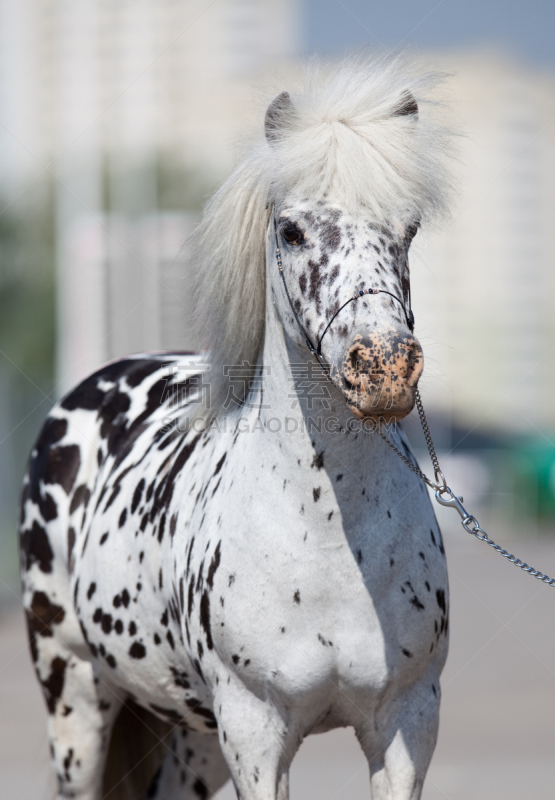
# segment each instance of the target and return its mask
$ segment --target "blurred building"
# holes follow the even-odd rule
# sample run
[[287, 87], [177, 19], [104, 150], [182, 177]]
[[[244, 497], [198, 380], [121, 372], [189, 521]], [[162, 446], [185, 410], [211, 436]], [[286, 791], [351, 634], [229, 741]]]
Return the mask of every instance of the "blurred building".
[[[78, 0], [0, 0], [0, 191], [8, 198], [49, 171], [54, 175], [59, 309], [58, 381], [61, 392], [106, 360], [137, 350], [194, 347], [189, 283], [179, 260], [180, 247], [203, 200], [233, 166], [244, 132], [261, 123], [263, 108], [256, 108], [257, 85], [273, 73], [295, 75], [300, 46], [299, 0]], [[483, 50], [464, 53], [434, 53], [430, 59], [451, 74], [446, 93], [459, 139], [458, 182], [452, 219], [417, 239], [412, 257], [414, 306], [427, 361], [422, 387], [428, 406], [465, 425], [513, 431], [554, 430], [555, 316], [551, 309], [555, 277], [555, 256], [551, 241], [555, 191], [555, 78], [500, 54]]]
[[201, 201], [233, 167], [235, 140], [253, 123], [253, 86], [268, 69], [289, 61], [300, 45], [297, 0], [119, 0], [0, 0], [0, 148], [0, 177], [6, 198], [12, 196], [47, 170], [55, 179], [59, 313], [58, 386], [62, 392], [106, 360], [143, 349], [185, 349], [195, 346], [190, 324], [191, 305], [187, 279], [179, 263], [180, 248]]
[[485, 50], [456, 54], [442, 54], [435, 59], [453, 76], [447, 80], [445, 98], [453, 109], [448, 120], [459, 133], [456, 194], [452, 218], [415, 244], [412, 275], [417, 330], [425, 349], [427, 362], [422, 383], [427, 404], [469, 427], [493, 428], [510, 433], [549, 436], [555, 429], [555, 315], [552, 308], [555, 295], [555, 250], [552, 245], [555, 206], [555, 76], [514, 61], [509, 56]]

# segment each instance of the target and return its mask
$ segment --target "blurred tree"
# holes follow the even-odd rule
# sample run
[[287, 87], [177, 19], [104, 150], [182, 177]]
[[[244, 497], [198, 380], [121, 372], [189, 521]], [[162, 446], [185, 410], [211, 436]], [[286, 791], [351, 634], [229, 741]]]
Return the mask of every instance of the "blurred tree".
[[14, 575], [17, 556], [14, 529], [17, 512], [17, 500], [27, 457], [43, 419], [53, 402], [53, 388], [55, 337], [55, 255], [52, 180], [43, 176], [13, 204], [0, 213], [0, 579]]
[[177, 210], [198, 213], [208, 198], [218, 187], [219, 182], [212, 183], [205, 171], [195, 170], [169, 152], [158, 152], [156, 164], [157, 192], [157, 204], [159, 210]]

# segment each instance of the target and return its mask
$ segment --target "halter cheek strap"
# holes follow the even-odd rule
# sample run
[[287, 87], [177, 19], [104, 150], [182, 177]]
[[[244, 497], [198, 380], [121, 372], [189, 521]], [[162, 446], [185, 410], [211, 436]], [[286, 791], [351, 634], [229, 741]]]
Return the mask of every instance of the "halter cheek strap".
[[328, 367], [322, 358], [321, 350], [323, 338], [336, 318], [345, 307], [365, 295], [387, 294], [399, 303], [402, 307], [409, 330], [413, 333], [414, 327], [414, 317], [411, 306], [410, 281], [408, 291], [408, 310], [398, 297], [387, 290], [370, 288], [359, 291], [347, 300], [335, 313], [330, 319], [315, 346], [302, 323], [293, 304], [287, 285], [284, 273], [279, 244], [277, 223], [275, 215], [275, 205], [272, 212], [276, 249], [275, 254], [278, 268], [283, 284], [285, 292], [295, 320], [305, 339], [306, 344], [309, 350], [316, 358], [323, 372], [328, 376]]

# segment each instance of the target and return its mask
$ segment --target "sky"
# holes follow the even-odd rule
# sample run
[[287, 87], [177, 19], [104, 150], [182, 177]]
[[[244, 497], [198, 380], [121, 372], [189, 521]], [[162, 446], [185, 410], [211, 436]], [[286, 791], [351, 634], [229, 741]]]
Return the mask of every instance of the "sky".
[[555, 0], [432, 0], [303, 0], [305, 46], [308, 52], [339, 53], [350, 47], [371, 44], [388, 48], [406, 45], [427, 48], [458, 47], [494, 44], [531, 63], [555, 68]]

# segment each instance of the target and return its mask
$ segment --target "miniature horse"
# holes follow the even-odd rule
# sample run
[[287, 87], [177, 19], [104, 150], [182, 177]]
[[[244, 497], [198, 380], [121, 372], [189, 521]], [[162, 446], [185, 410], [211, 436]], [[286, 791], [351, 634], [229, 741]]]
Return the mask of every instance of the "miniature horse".
[[142, 354], [106, 365], [63, 398], [50, 412], [33, 451], [23, 491], [21, 522], [22, 573], [32, 656], [48, 709], [48, 732], [60, 799], [99, 800], [103, 798], [210, 798], [230, 776], [241, 800], [289, 800], [288, 769], [305, 735], [351, 725], [368, 760], [373, 800], [418, 800], [437, 737], [441, 674], [448, 648], [447, 573], [442, 539], [424, 485], [371, 429], [381, 424], [408, 458], [414, 458], [397, 423], [411, 410], [424, 359], [410, 325], [408, 250], [421, 220], [429, 218], [444, 204], [443, 131], [423, 119], [421, 99], [428, 82], [403, 59], [347, 61], [330, 76], [312, 71], [303, 93], [278, 95], [266, 112], [265, 135], [211, 201], [188, 249], [200, 282], [199, 319], [210, 340], [205, 354]]

